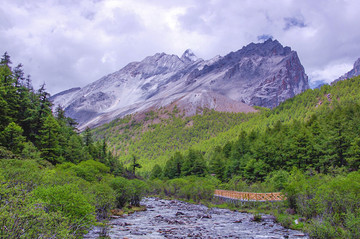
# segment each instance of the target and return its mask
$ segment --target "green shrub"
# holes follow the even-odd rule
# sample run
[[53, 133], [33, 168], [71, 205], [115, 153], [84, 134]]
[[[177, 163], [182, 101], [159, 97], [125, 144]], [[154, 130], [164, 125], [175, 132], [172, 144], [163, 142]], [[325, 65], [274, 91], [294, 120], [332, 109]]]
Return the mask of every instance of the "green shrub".
[[132, 179], [134, 180], [130, 180], [130, 182], [132, 186], [133, 189], [130, 200], [130, 204], [134, 206], [140, 206], [140, 202], [143, 196], [148, 192], [148, 188], [147, 184], [143, 181], [136, 179]]
[[192, 200], [196, 202], [198, 202], [201, 200], [211, 200], [214, 194], [215, 187], [220, 181], [215, 178], [211, 177], [207, 178], [201, 178], [193, 176], [190, 176], [185, 178], [188, 182], [187, 184], [180, 188], [178, 195], [179, 196], [188, 200]]
[[359, 197], [360, 199], [360, 171], [352, 172], [345, 176], [341, 174], [334, 177], [326, 176], [320, 174], [308, 177], [296, 170], [290, 176], [289, 182], [285, 188], [290, 206], [295, 209], [300, 215], [312, 220], [306, 229], [313, 238], [359, 238], [360, 214], [359, 210], [360, 206]]
[[269, 191], [275, 192], [276, 191], [280, 191], [284, 189], [286, 184], [288, 183], [289, 175], [290, 174], [286, 171], [282, 170], [278, 170], [271, 173], [269, 175], [266, 179], [265, 183], [268, 185]]
[[161, 167], [157, 164], [153, 167], [153, 168], [150, 175], [150, 179], [161, 178], [163, 174], [163, 171]]
[[116, 200], [115, 205], [116, 203], [116, 207], [121, 208], [128, 202], [129, 202], [133, 193], [134, 189], [132, 184], [126, 179], [122, 177], [115, 177], [110, 183], [111, 188], [115, 191]]
[[46, 211], [46, 209], [41, 202], [34, 197], [32, 193], [27, 193], [27, 185], [18, 184], [14, 187], [0, 179], [0, 219], [1, 223], [0, 232], [0, 238], [18, 239], [19, 238], [75, 238], [75, 237], [68, 226], [70, 220], [61, 213], [52, 211]]
[[18, 156], [16, 155], [11, 151], [2, 146], [0, 146], [0, 159], [9, 159], [18, 158]]
[[6, 159], [2, 159], [0, 162], [0, 170], [1, 170], [5, 180], [12, 185], [22, 184], [27, 186], [27, 190], [30, 191], [35, 187], [41, 183], [43, 178], [43, 171], [39, 168], [41, 167], [38, 163], [33, 160]]
[[340, 238], [340, 236], [335, 227], [333, 226], [327, 221], [312, 220], [311, 223], [306, 226], [305, 229], [306, 232], [309, 233], [310, 238], [317, 239], [331, 239]]
[[169, 196], [171, 195], [175, 196], [175, 195], [179, 196], [180, 190], [184, 187], [189, 183], [186, 179], [182, 178], [178, 178], [170, 180], [167, 182], [168, 188], [167, 186], [165, 194]]
[[349, 238], [360, 238], [360, 210], [359, 207], [355, 213], [348, 212], [345, 218], [345, 222], [344, 223], [345, 226], [348, 230], [349, 234]]
[[92, 160], [86, 160], [88, 161], [83, 161], [77, 165], [70, 168], [68, 169], [74, 171], [78, 177], [80, 177], [90, 182], [99, 181], [108, 173], [110, 172], [110, 168], [106, 166], [102, 163]]
[[98, 221], [99, 220], [103, 220], [107, 218], [108, 218], [108, 214], [111, 209], [115, 206], [116, 198], [115, 192], [110, 186], [107, 182], [101, 182], [94, 184], [90, 187], [90, 192], [93, 197], [92, 204], [94, 205], [96, 212]]
[[46, 211], [53, 213], [60, 213], [64, 216], [69, 219], [71, 226], [72, 230], [76, 230], [80, 233], [94, 224], [95, 220], [95, 208], [90, 203], [86, 197], [79, 189], [76, 185], [70, 184], [65, 185], [58, 185], [47, 187], [41, 186], [37, 188], [33, 191], [36, 198], [43, 202], [44, 207]]
[[249, 187], [247, 183], [244, 181], [242, 176], [233, 176], [228, 183], [223, 186], [226, 190], [240, 191], [248, 191]]
[[149, 192], [154, 195], [164, 195], [167, 185], [166, 186], [165, 182], [159, 179], [156, 179], [148, 181], [148, 184]]
[[256, 222], [261, 222], [262, 221], [262, 217], [261, 214], [257, 213], [256, 212], [253, 216], [252, 220]]

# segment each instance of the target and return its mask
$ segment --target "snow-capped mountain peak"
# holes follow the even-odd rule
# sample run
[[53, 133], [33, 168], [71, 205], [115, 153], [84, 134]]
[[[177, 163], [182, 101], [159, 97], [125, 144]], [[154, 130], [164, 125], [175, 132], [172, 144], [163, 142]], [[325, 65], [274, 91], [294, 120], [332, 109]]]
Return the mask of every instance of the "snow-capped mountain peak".
[[191, 49], [187, 49], [182, 55], [181, 59], [184, 61], [197, 61], [198, 59], [199, 58], [195, 55]]
[[[176, 102], [181, 103], [182, 107], [188, 106], [192, 109], [185, 112], [196, 112], [197, 107], [201, 108], [206, 107], [217, 110], [223, 109], [232, 111], [245, 109], [244, 103], [251, 106], [275, 107], [283, 101], [309, 88], [308, 79], [296, 53], [288, 47], [284, 47], [277, 41], [269, 40], [263, 43], [255, 44], [253, 43], [237, 51], [205, 61], [196, 57], [192, 50], [186, 50], [181, 57], [160, 53], [150, 56], [139, 62], [130, 63], [118, 71], [108, 75], [82, 88], [60, 93], [51, 98], [55, 106], [61, 104], [65, 109], [66, 114], [79, 122], [79, 129], [83, 129], [87, 126], [93, 127], [129, 114], [153, 108], [165, 107]], [[247, 113], [251, 109], [246, 109]]]

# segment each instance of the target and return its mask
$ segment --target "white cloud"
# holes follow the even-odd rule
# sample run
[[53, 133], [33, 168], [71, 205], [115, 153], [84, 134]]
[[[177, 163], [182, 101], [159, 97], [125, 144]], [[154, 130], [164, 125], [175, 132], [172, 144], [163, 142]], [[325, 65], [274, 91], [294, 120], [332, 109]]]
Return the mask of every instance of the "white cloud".
[[302, 1], [286, 0], [261, 0], [257, 1], [245, 0], [213, 0], [209, 1], [201, 0], [100, 0], [66, 0], [62, 1], [40, 0], [36, 1], [14, 0], [3, 0], [0, 6], [0, 53], [8, 51], [14, 63], [23, 62], [26, 73], [31, 73], [35, 88], [45, 81], [51, 93], [77, 86], [82, 86], [119, 69], [131, 61], [138, 61], [149, 55], [161, 52], [180, 55], [185, 49], [190, 48], [200, 57], [207, 59], [219, 54], [224, 55], [254, 41], [258, 41], [259, 36], [268, 35], [297, 51], [302, 62], [311, 80], [324, 80], [328, 82], [344, 74], [360, 55], [360, 30], [357, 25], [360, 20], [360, 2], [356, 0], [320, 1], [306, 0]]
[[339, 64], [334, 63], [336, 64], [331, 64], [327, 65], [323, 68], [314, 71], [310, 73], [309, 77], [314, 81], [323, 81], [327, 83], [330, 83], [341, 76], [345, 73], [351, 70], [353, 65], [351, 64], [347, 64], [343, 63]]

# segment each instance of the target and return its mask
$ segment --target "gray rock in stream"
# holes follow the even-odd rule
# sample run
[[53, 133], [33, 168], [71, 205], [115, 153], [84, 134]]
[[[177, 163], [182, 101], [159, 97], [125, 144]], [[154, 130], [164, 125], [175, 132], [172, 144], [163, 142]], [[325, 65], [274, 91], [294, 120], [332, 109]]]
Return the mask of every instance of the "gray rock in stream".
[[[151, 198], [147, 198], [142, 201], [142, 204], [153, 207], [151, 211], [137, 212], [124, 218], [111, 219], [109, 235], [112, 238], [167, 238], [171, 239], [190, 238], [244, 238], [263, 239], [270, 238], [274, 239], [287, 238], [308, 238], [304, 233], [297, 231], [287, 229], [276, 223], [273, 217], [266, 215], [261, 222], [253, 222], [251, 219], [254, 215], [245, 213], [235, 212], [227, 209], [209, 208], [203, 205], [196, 205], [174, 200], [166, 200]], [[98, 238], [99, 229], [95, 228], [83, 238]]]

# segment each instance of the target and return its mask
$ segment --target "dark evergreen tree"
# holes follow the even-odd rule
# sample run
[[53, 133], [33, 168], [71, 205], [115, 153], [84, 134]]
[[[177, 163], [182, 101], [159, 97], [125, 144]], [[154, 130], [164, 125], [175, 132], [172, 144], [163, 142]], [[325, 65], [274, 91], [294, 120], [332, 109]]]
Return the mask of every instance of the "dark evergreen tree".
[[45, 119], [44, 123], [39, 131], [40, 135], [39, 133], [38, 139], [42, 157], [47, 160], [53, 164], [61, 163], [60, 162], [60, 150], [58, 138], [60, 130], [60, 127], [58, 123], [51, 114]]
[[180, 177], [181, 175], [181, 170], [183, 162], [183, 157], [181, 153], [180, 152], [176, 152], [166, 163], [165, 167], [163, 171], [164, 177], [167, 178], [171, 179]]
[[360, 137], [356, 137], [358, 138], [355, 138], [346, 154], [347, 158], [347, 160], [350, 171], [356, 171], [360, 169]]
[[327, 135], [326, 142], [327, 147], [328, 151], [327, 154], [326, 159], [332, 166], [336, 166], [340, 167], [346, 165], [345, 155], [347, 150], [350, 146], [350, 142], [347, 136], [349, 135], [347, 131], [348, 127], [348, 123], [346, 119], [346, 115], [341, 106], [337, 106], [330, 114], [327, 119], [328, 123], [326, 130]]
[[223, 152], [220, 147], [216, 147], [212, 156], [210, 160], [209, 167], [209, 169], [210, 173], [214, 174], [218, 179], [222, 181], [224, 180], [225, 172], [225, 156]]
[[93, 144], [93, 138], [91, 130], [89, 127], [86, 127], [86, 128], [83, 135], [84, 135], [84, 140], [85, 146], [89, 146]]
[[68, 140], [68, 145], [66, 149], [65, 150], [64, 156], [66, 160], [76, 164], [81, 163], [79, 162], [84, 161], [87, 159], [86, 156], [84, 146], [82, 142], [82, 139], [77, 135], [71, 135], [69, 139]]
[[183, 176], [195, 175], [200, 176], [204, 176], [207, 171], [207, 167], [202, 154], [200, 151], [195, 151], [197, 150], [190, 149], [184, 160], [181, 170]]
[[162, 178], [163, 172], [162, 168], [157, 164], [153, 167], [153, 168], [150, 175], [150, 179], [154, 179], [158, 178], [158, 179]]
[[23, 65], [21, 63], [19, 64], [15, 67], [13, 71], [14, 73], [15, 83], [15, 87], [19, 87], [24, 85], [24, 81], [25, 79], [23, 69], [22, 70]]
[[131, 166], [131, 172], [135, 177], [135, 173], [137, 168], [141, 168], [142, 167], [138, 162], [138, 158], [134, 155], [132, 155], [131, 163], [130, 168]]
[[12, 121], [0, 134], [0, 143], [15, 154], [19, 154], [21, 153], [24, 146], [25, 141], [25, 137], [22, 135], [23, 131], [21, 127]]
[[9, 55], [6, 51], [1, 58], [0, 61], [0, 65], [4, 65], [10, 67], [10, 66], [12, 63]]

